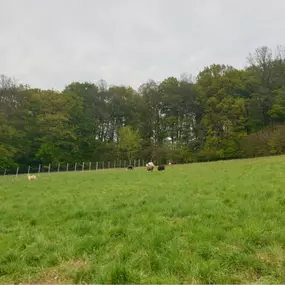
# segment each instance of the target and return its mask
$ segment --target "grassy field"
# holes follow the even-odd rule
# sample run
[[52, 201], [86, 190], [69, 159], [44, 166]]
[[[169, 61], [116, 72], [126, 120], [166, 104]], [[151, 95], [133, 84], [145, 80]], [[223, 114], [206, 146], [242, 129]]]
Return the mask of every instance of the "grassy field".
[[27, 177], [0, 177], [0, 283], [18, 282], [25, 283], [242, 283], [285, 283], [285, 157], [276, 157], [167, 167], [165, 172], [146, 173], [145, 169], [100, 171], [96, 172], [47, 174], [41, 175], [37, 181], [28, 181]]

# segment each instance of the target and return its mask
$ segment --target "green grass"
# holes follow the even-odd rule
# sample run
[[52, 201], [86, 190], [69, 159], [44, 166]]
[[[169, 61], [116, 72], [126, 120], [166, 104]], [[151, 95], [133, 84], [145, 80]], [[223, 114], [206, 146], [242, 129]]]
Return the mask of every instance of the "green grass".
[[285, 156], [268, 158], [175, 166], [167, 167], [165, 172], [148, 173], [143, 169], [137, 169], [133, 171], [117, 170], [77, 173], [42, 174], [36, 181], [28, 181], [27, 177], [0, 177], [0, 283], [22, 282], [41, 283], [195, 283], [285, 283]]

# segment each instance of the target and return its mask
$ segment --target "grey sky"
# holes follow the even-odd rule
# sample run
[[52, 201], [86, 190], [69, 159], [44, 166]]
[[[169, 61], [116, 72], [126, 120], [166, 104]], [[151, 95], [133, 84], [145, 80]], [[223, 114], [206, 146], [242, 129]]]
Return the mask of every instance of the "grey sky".
[[136, 88], [150, 78], [159, 81], [171, 76], [179, 77], [181, 73], [186, 72], [195, 75], [205, 66], [215, 63], [225, 63], [240, 68], [246, 64], [246, 56], [258, 46], [266, 45], [274, 49], [278, 44], [285, 45], [284, 31], [285, 27], [285, 0], [279, 0], [159, 0], [0, 0], [1, 15], [0, 20], [0, 74], [8, 75], [34, 87], [61, 89], [71, 81], [89, 81], [96, 82], [100, 79], [106, 80], [108, 84], [121, 84], [130, 85]]

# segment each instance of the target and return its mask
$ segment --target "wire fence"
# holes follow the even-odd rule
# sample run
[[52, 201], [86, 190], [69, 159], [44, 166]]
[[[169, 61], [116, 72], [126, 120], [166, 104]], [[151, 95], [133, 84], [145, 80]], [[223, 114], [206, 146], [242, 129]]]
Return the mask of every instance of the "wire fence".
[[149, 161], [139, 159], [137, 160], [132, 160], [128, 161], [126, 160], [104, 161], [91, 162], [71, 163], [61, 163], [44, 165], [40, 164], [38, 166], [18, 167], [15, 169], [0, 169], [0, 176], [11, 175], [17, 175], [15, 176], [26, 174], [56, 173], [61, 172], [72, 172], [89, 171], [93, 171], [109, 169], [118, 169], [127, 168], [130, 164], [134, 167], [141, 167], [146, 165]]

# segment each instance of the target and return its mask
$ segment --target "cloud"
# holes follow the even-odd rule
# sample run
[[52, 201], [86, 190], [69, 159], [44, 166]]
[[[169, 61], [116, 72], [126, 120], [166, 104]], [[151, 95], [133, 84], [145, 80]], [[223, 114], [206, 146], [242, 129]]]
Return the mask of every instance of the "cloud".
[[283, 34], [285, 19], [283, 15], [285, 4], [284, 0], [274, 0], [274, 5], [264, 0], [239, 1], [219, 0], [81, 0], [0, 0], [2, 14], [0, 18], [0, 73], [15, 77], [21, 82], [29, 84], [34, 87], [62, 89], [67, 84], [73, 81], [96, 81], [103, 78], [110, 84], [126, 84], [137, 88], [139, 84], [151, 78], [159, 81], [169, 76], [179, 76], [184, 72], [196, 74], [206, 66], [215, 63], [225, 63], [241, 68], [245, 65], [245, 57], [258, 46], [265, 45], [273, 48], [279, 44], [285, 45]]

